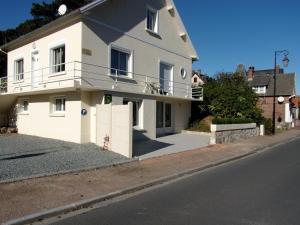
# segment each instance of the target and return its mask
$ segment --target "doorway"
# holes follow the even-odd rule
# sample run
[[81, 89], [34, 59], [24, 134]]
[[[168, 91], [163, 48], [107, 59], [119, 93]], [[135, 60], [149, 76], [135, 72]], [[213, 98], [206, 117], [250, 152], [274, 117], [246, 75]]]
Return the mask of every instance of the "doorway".
[[166, 134], [170, 134], [174, 132], [174, 130], [172, 126], [172, 117], [173, 119], [172, 112], [172, 104], [170, 103], [168, 103], [157, 101], [156, 106], [156, 132], [158, 136]]
[[31, 83], [33, 88], [37, 88], [38, 87], [41, 80], [41, 74], [39, 62], [39, 52], [37, 51], [33, 52], [32, 52], [31, 69]]

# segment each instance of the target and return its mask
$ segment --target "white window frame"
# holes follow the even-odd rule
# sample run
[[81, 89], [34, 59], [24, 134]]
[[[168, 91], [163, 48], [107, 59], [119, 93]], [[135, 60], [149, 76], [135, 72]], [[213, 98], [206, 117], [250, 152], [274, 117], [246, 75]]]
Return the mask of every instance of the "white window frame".
[[[55, 113], [64, 114], [66, 111], [66, 97], [64, 96], [56, 96], [58, 97], [53, 97], [53, 103], [52, 101], [53, 107], [53, 113]], [[57, 110], [56, 106], [56, 102], [57, 100], [61, 100], [62, 101], [61, 104], [61, 110]]]
[[[157, 10], [154, 8], [150, 6], [147, 6], [146, 9], [146, 15], [145, 28], [146, 30], [156, 34], [160, 33], [159, 32], [159, 15], [158, 10]], [[148, 26], [148, 13], [149, 11], [155, 15], [154, 18], [155, 22], [154, 20], [154, 25], [153, 29], [149, 29]]]
[[174, 75], [175, 65], [166, 61], [159, 59], [158, 68], [158, 77], [159, 75], [158, 80], [160, 85], [161, 85], [160, 76], [160, 68], [161, 64], [164, 64], [171, 67], [172, 68], [171, 71], [171, 76], [169, 81], [169, 85], [170, 89], [168, 93], [168, 95], [173, 95], [174, 93]]
[[[19, 59], [14, 60], [14, 78], [15, 82], [25, 81], [24, 80], [24, 59], [23, 57], [21, 58], [17, 58]], [[23, 70], [22, 72], [18, 71], [18, 62], [19, 62], [22, 61], [23, 63], [23, 67], [22, 65]], [[20, 79], [20, 76], [22, 76], [22, 79]]]
[[255, 86], [254, 88], [253, 86], [253, 91], [254, 89], [255, 93], [260, 94], [265, 94], [266, 92], [266, 86]]
[[[109, 70], [108, 74], [111, 76], [116, 76], [124, 78], [133, 78], [133, 51], [129, 49], [124, 48], [116, 45], [110, 45], [109, 52], [109, 61], [108, 59], [109, 64], [108, 66]], [[112, 54], [112, 50], [113, 50], [128, 54], [129, 55], [127, 63], [127, 68], [128, 66], [126, 73], [128, 75], [122, 75], [114, 74], [110, 71], [114, 69], [111, 64], [112, 64], [111, 57], [112, 57], [111, 52]]]
[[[19, 99], [19, 109], [18, 111], [20, 111], [17, 113], [22, 114], [29, 114], [29, 107], [30, 103], [28, 98], [21, 98], [23, 99]], [[27, 102], [27, 108], [25, 111], [25, 102]]]
[[[52, 45], [49, 49], [49, 58], [50, 60], [49, 65], [50, 63], [49, 71], [50, 69], [49, 74], [53, 76], [54, 75], [58, 75], [65, 74], [66, 72], [66, 44], [63, 42], [60, 43], [55, 45]], [[55, 65], [54, 64], [54, 53], [56, 49], [60, 48], [63, 47], [64, 47], [64, 63], [59, 64]], [[55, 66], [61, 66], [64, 65], [64, 70], [62, 70], [58, 72], [55, 71]]]

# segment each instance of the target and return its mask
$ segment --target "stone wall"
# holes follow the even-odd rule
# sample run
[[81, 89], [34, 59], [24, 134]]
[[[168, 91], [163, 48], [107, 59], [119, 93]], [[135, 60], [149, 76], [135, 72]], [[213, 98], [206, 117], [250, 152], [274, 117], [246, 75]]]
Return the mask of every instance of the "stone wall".
[[217, 144], [233, 142], [242, 139], [246, 139], [260, 135], [260, 129], [256, 126], [255, 122], [250, 124], [238, 124], [218, 125], [211, 125], [211, 132], [212, 130], [210, 143], [213, 144]]

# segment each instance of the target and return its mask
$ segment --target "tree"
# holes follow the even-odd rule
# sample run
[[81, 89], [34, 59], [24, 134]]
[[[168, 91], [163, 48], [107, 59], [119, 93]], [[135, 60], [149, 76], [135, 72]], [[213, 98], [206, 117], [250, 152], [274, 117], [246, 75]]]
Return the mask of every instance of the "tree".
[[252, 119], [257, 122], [260, 122], [262, 119], [261, 110], [257, 106], [258, 97], [253, 91], [246, 81], [244, 76], [239, 73], [230, 74], [222, 73], [217, 76], [217, 78], [209, 82], [203, 86], [204, 90], [204, 101], [198, 104], [198, 109], [199, 109], [198, 113], [202, 118], [208, 115], [212, 115], [216, 118], [227, 118], [234, 119], [238, 118], [245, 119]]
[[[58, 16], [57, 10], [60, 5], [63, 4], [67, 5], [69, 12], [91, 2], [93, 0], [54, 0], [50, 3], [44, 3], [46, 2], [38, 3], [32, 3], [31, 14], [33, 18], [25, 21], [20, 24], [14, 29], [8, 29], [4, 31], [0, 31], [0, 46], [5, 44], [16, 39], [21, 36], [26, 34], [56, 19]], [[7, 76], [7, 55], [0, 53], [0, 77]]]

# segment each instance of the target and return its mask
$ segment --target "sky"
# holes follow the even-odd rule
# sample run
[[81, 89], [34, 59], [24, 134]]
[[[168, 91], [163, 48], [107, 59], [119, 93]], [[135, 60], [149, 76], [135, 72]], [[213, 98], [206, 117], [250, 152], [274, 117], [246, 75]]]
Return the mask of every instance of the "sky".
[[[212, 76], [219, 72], [233, 72], [238, 64], [244, 64], [247, 68], [251, 65], [258, 69], [269, 69], [274, 67], [274, 54], [275, 50], [289, 50], [290, 65], [284, 70], [287, 72], [295, 72], [300, 75], [300, 0], [294, 0], [208, 0], [174, 0], [184, 23], [199, 55], [199, 61], [194, 63], [194, 69], [201, 69], [202, 72]], [[42, 2], [42, 0], [7, 0], [1, 2], [0, 25], [0, 30], [14, 27], [26, 19], [30, 18], [30, 10], [32, 2]], [[297, 93], [300, 94], [300, 80], [296, 76], [297, 84]], [[281, 59], [279, 56], [279, 62], [282, 66]]]

